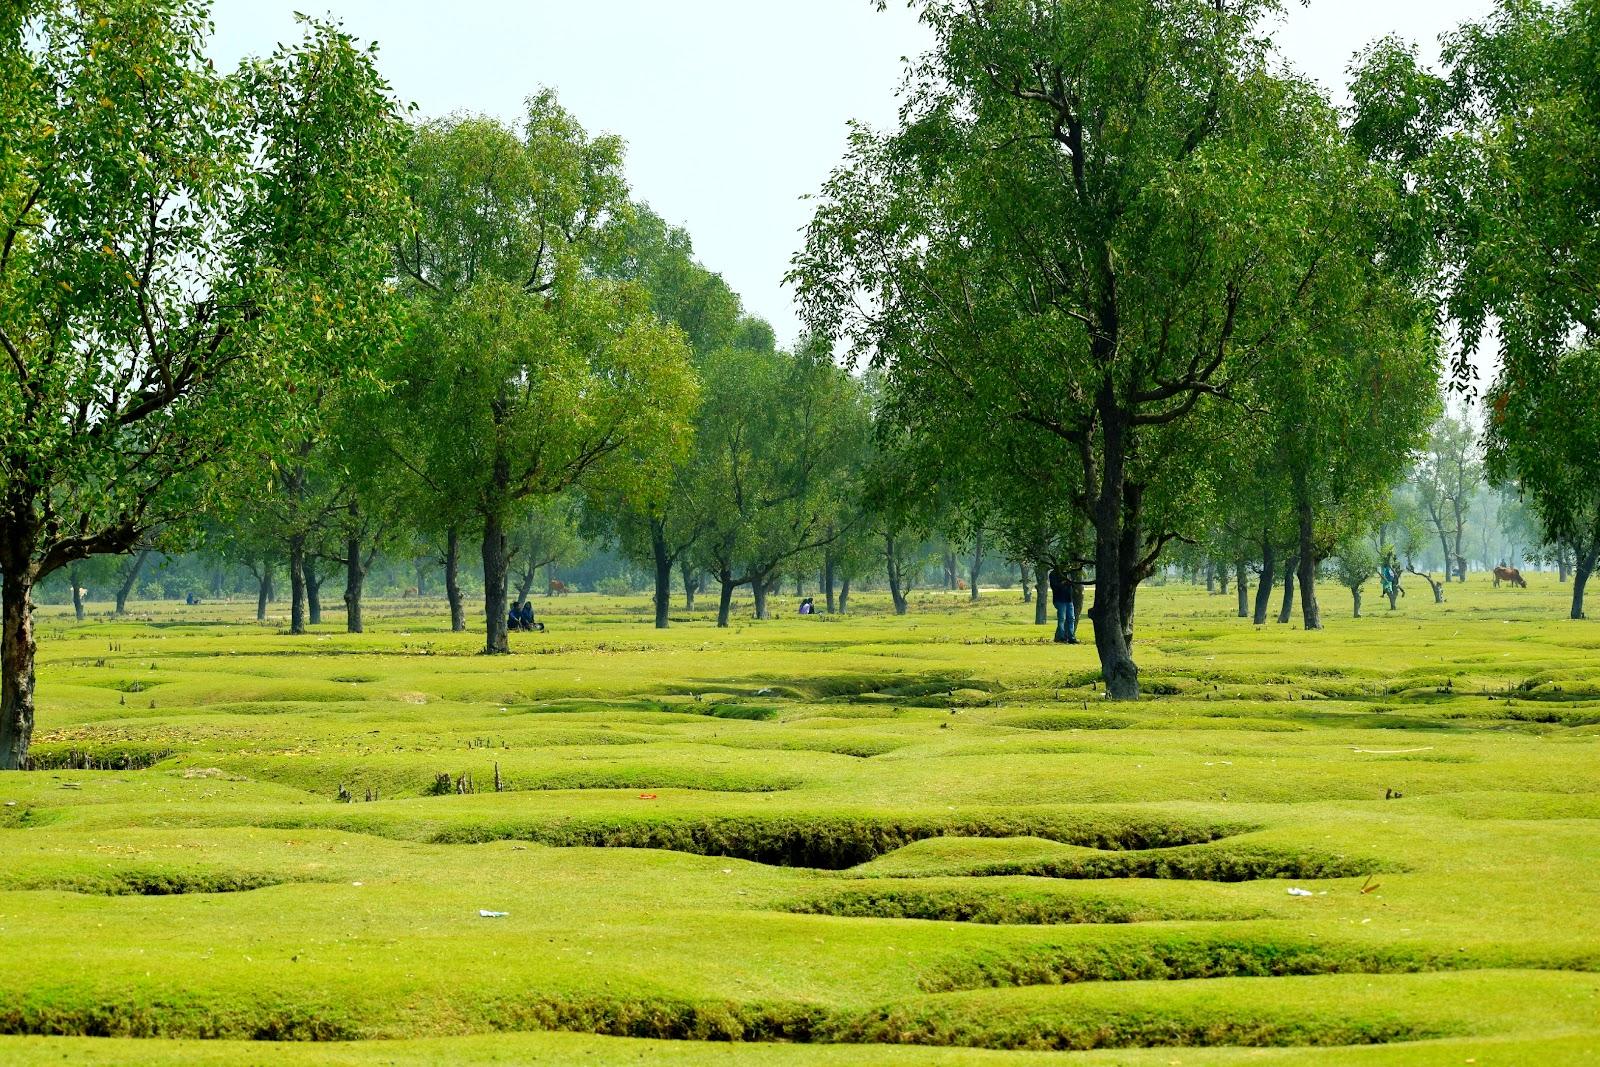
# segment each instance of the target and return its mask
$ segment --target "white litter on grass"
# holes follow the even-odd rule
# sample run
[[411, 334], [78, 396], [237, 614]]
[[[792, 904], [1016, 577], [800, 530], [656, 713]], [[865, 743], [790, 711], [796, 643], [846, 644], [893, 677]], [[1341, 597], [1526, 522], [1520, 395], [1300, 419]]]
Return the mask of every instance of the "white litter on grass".
[[508, 912], [487, 910], [488, 909], [480, 909], [479, 914], [481, 918], [502, 918], [510, 916]]
[[1297, 897], [1310, 897], [1314, 895], [1311, 891], [1296, 887], [1289, 887], [1286, 894]]

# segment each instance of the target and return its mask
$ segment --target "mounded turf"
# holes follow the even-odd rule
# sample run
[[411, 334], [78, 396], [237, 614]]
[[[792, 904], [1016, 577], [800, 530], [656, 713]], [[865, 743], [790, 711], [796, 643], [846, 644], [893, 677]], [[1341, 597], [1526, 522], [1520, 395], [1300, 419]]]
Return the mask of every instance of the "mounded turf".
[[1600, 626], [1565, 620], [1563, 588], [1540, 576], [1531, 590], [1493, 589], [1479, 576], [1437, 606], [1418, 596], [1351, 621], [1340, 589], [1323, 588], [1326, 633], [1233, 619], [1232, 599], [1174, 585], [1141, 592], [1138, 653], [1150, 697], [1134, 705], [1109, 705], [1096, 689], [1092, 649], [1054, 646], [1013, 592], [988, 591], [980, 605], [929, 593], [903, 619], [858, 596], [851, 618], [791, 616], [718, 631], [698, 612], [655, 632], [645, 602], [575, 596], [548, 604], [549, 633], [517, 636], [511, 658], [475, 656], [478, 636], [449, 634], [436, 604], [375, 604], [359, 637], [328, 624], [301, 638], [253, 622], [246, 605], [143, 605], [121, 622], [43, 611], [37, 770], [0, 780], [0, 1061], [8, 1062], [937, 1064], [942, 1063], [1587, 1063], [1600, 1057]]

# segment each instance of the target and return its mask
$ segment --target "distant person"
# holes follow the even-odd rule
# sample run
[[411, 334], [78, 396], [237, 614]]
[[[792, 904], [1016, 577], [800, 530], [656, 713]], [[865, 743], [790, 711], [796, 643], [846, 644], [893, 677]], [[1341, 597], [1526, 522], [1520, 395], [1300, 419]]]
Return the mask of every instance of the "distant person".
[[523, 604], [520, 611], [520, 623], [523, 630], [529, 632], [545, 632], [545, 625], [541, 622], [536, 622], [533, 607], [531, 600], [526, 600]]
[[1072, 582], [1058, 565], [1050, 570], [1048, 580], [1051, 597], [1057, 616], [1057, 627], [1054, 640], [1060, 643], [1077, 644], [1076, 631], [1076, 615], [1072, 597]]
[[804, 615], [811, 615], [815, 614], [815, 610], [814, 599], [806, 596], [803, 600], [799, 608], [799, 614]]

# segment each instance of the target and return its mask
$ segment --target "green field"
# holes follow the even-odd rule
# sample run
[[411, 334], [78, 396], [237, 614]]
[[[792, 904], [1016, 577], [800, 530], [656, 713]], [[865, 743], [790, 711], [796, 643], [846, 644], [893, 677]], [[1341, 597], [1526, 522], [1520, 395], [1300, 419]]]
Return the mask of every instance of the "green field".
[[1149, 698], [1132, 706], [1100, 699], [1092, 647], [1054, 646], [1015, 592], [989, 591], [981, 604], [925, 593], [901, 619], [867, 596], [851, 618], [793, 616], [717, 631], [703, 614], [654, 631], [647, 602], [581, 595], [549, 603], [547, 635], [515, 635], [511, 658], [475, 656], [482, 635], [448, 633], [438, 604], [376, 603], [358, 637], [329, 624], [293, 638], [243, 605], [137, 605], [133, 619], [76, 623], [58, 607], [41, 611], [39, 770], [0, 779], [0, 1031], [3, 1062], [895, 1064], [1582, 1063], [1600, 1059], [1600, 626], [1565, 621], [1565, 588], [1540, 575], [1529, 590], [1492, 589], [1480, 575], [1436, 606], [1421, 592], [1355, 622], [1343, 590], [1323, 588], [1326, 633], [1233, 619], [1231, 598], [1173, 585], [1141, 592], [1138, 653]]

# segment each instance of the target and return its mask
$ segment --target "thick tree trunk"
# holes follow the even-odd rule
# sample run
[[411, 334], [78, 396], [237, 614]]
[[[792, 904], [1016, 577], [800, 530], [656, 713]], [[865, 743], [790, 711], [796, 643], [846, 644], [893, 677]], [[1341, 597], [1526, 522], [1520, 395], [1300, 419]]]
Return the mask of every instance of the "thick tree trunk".
[[300, 635], [306, 632], [306, 619], [305, 534], [295, 534], [288, 539], [288, 561], [291, 584], [291, 634]]
[[308, 556], [304, 564], [309, 622], [312, 626], [322, 623], [322, 603], [320, 597], [320, 587], [323, 581], [323, 576], [319, 575], [316, 570], [314, 557]]
[[670, 627], [670, 598], [672, 590], [673, 562], [667, 545], [664, 526], [660, 520], [652, 518], [650, 522], [655, 581], [654, 612], [654, 624], [656, 629], [665, 629]]
[[686, 610], [693, 611], [695, 604], [695, 599], [699, 584], [699, 579], [694, 569], [688, 562], [680, 562], [680, 573], [685, 596]]
[[980, 527], [975, 531], [974, 544], [969, 583], [969, 600], [976, 603], [980, 598], [979, 577], [984, 557], [984, 530]]
[[263, 560], [261, 570], [258, 577], [257, 622], [265, 622], [267, 617], [267, 609], [271, 599], [273, 590], [272, 564], [267, 560]]
[[142, 550], [134, 557], [117, 590], [115, 598], [115, 614], [121, 616], [126, 614], [126, 603], [135, 588], [138, 578], [149, 555], [149, 550]]
[[1219, 594], [1225, 597], [1228, 593], [1232, 575], [1230, 569], [1226, 566], [1215, 567], [1217, 577]]
[[885, 534], [886, 570], [895, 614], [900, 617], [908, 613], [908, 602], [902, 584], [902, 576], [899, 564], [894, 536]]
[[759, 620], [765, 620], [769, 618], [768, 604], [769, 588], [768, 583], [769, 579], [766, 574], [758, 572], [752, 584], [755, 603], [755, 617]]
[[[25, 568], [8, 568], [0, 580], [0, 665], [0, 769], [17, 770], [26, 766], [35, 716], [34, 692], [36, 640], [33, 625], [32, 582]], [[27, 553], [13, 553], [13, 558], [26, 558]]]
[[362, 603], [364, 587], [365, 571], [362, 556], [362, 543], [359, 536], [350, 536], [347, 541], [347, 581], [344, 599], [347, 615], [347, 633], [363, 633]]
[[1276, 561], [1275, 548], [1268, 536], [1264, 532], [1262, 546], [1262, 569], [1256, 593], [1253, 620], [1254, 625], [1264, 625], [1267, 620], [1271, 594], [1276, 578]]
[[1579, 549], [1574, 552], [1573, 586], [1570, 617], [1574, 620], [1586, 619], [1584, 600], [1586, 585], [1600, 556], [1600, 538], [1596, 538], [1586, 553]]
[[730, 624], [732, 598], [735, 587], [733, 583], [731, 574], [725, 573], [719, 575], [720, 592], [717, 624], [718, 628], [727, 628]]
[[836, 580], [836, 564], [834, 556], [831, 550], [826, 550], [824, 556], [824, 564], [822, 576], [822, 584], [826, 605], [826, 612], [830, 615], [835, 614], [837, 609], [835, 584]]
[[1285, 562], [1283, 573], [1283, 596], [1277, 620], [1279, 624], [1287, 624], [1292, 616], [1295, 588], [1295, 583], [1299, 565], [1299, 555], [1292, 555]]
[[1098, 405], [1102, 428], [1100, 483], [1094, 504], [1095, 562], [1096, 581], [1094, 603], [1089, 613], [1093, 626], [1095, 643], [1107, 695], [1114, 700], [1136, 700], [1140, 694], [1138, 672], [1130, 646], [1133, 573], [1127, 556], [1138, 549], [1137, 495], [1130, 500], [1125, 469], [1129, 428], [1109, 380], [1103, 385]]
[[463, 596], [459, 583], [459, 530], [453, 526], [447, 532], [445, 567], [445, 583], [451, 619], [451, 628], [453, 632], [463, 632], [467, 629]]
[[1248, 562], [1241, 558], [1234, 563], [1237, 600], [1237, 617], [1246, 618], [1250, 617], [1250, 609], [1248, 575]]
[[848, 613], [848, 606], [850, 591], [851, 579], [847, 576], [842, 580], [839, 598], [838, 610], [841, 615]]
[[1303, 628], [1308, 631], [1323, 629], [1315, 589], [1315, 572], [1316, 564], [1314, 538], [1314, 519], [1312, 506], [1307, 495], [1302, 495], [1298, 508], [1300, 553], [1298, 576], [1302, 610]]
[[485, 653], [492, 655], [510, 653], [507, 623], [508, 593], [507, 543], [502, 518], [497, 512], [491, 512], [485, 519], [482, 547], [486, 625]]
[[76, 564], [68, 569], [68, 575], [72, 590], [72, 599], [76, 621], [81, 622], [86, 619], [86, 611], [83, 599], [79, 569]]
[[1204, 573], [1206, 589], [1208, 595], [1215, 595], [1217, 591], [1216, 586], [1216, 569], [1213, 562], [1207, 558], [1204, 565]]
[[1051, 599], [1048, 578], [1050, 567], [1045, 563], [1036, 563], [1034, 567], [1034, 575], [1035, 587], [1037, 593], [1034, 603], [1034, 625], [1053, 625], [1049, 616]]

